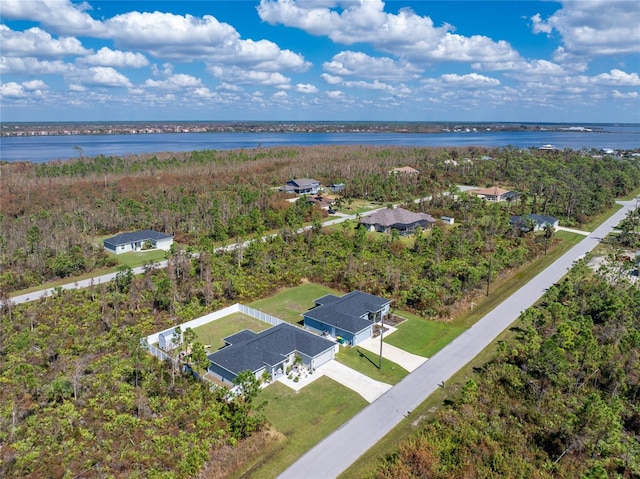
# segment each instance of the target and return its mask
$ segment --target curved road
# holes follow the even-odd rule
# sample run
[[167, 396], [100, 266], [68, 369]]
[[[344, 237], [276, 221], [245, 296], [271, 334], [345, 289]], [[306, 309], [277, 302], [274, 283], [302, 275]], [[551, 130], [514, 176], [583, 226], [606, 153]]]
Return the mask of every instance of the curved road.
[[407, 413], [417, 407], [445, 381], [464, 366], [484, 349], [524, 311], [542, 297], [547, 288], [560, 280], [575, 261], [593, 249], [636, 205], [636, 200], [622, 203], [623, 207], [609, 218], [593, 232], [529, 282], [426, 362], [305, 454], [278, 478], [283, 479], [330, 479], [338, 476], [402, 420]]

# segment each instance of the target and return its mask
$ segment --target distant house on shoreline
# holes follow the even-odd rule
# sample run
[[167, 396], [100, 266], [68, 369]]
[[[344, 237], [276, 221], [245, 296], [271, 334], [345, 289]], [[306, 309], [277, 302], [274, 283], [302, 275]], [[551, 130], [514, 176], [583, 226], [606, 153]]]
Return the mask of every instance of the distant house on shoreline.
[[115, 254], [120, 254], [133, 251], [141, 251], [145, 249], [145, 245], [149, 245], [151, 249], [156, 249], [169, 251], [173, 243], [173, 236], [152, 230], [142, 230], [135, 232], [123, 233], [103, 240], [104, 248], [108, 251]]

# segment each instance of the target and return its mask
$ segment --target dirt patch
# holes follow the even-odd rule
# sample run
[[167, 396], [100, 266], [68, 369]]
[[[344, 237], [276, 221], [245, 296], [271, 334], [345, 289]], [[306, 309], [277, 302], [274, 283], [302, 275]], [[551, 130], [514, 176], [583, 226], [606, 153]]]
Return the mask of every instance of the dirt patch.
[[389, 314], [384, 320], [385, 325], [393, 326], [394, 327], [406, 321], [406, 318], [393, 314]]

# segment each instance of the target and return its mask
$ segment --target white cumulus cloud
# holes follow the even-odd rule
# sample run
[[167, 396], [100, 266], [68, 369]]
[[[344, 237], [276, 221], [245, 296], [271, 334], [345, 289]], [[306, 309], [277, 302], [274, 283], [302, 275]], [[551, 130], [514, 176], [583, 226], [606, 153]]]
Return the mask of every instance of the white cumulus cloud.
[[481, 75], [474, 73], [464, 75], [452, 74], [445, 74], [441, 76], [442, 81], [447, 84], [453, 84], [463, 86], [466, 88], [473, 88], [494, 87], [500, 85], [500, 81], [497, 79]]
[[186, 74], [174, 74], [163, 80], [157, 80], [149, 79], [145, 82], [144, 86], [167, 90], [179, 90], [187, 88], [193, 88], [202, 87], [202, 81], [196, 77]]
[[298, 28], [310, 34], [326, 36], [335, 42], [344, 44], [367, 43], [382, 51], [388, 52], [413, 62], [452, 61], [505, 61], [519, 58], [518, 53], [505, 41], [495, 41], [487, 37], [478, 35], [467, 37], [453, 33], [450, 25], [435, 27], [431, 18], [418, 15], [408, 8], [403, 8], [396, 15], [384, 11], [385, 4], [380, 0], [365, 0], [345, 2], [310, 2], [291, 0], [261, 0], [258, 12], [262, 20], [272, 24], [279, 24]]
[[0, 85], [0, 93], [2, 97], [11, 98], [23, 98], [27, 95], [23, 86], [15, 82], [7, 82], [9, 83], [4, 83]]
[[1, 9], [3, 18], [25, 20], [38, 22], [58, 32], [74, 35], [84, 35], [102, 37], [107, 33], [104, 25], [87, 14], [86, 10], [90, 8], [87, 3], [74, 4], [69, 0], [2, 0]]
[[636, 73], [627, 73], [617, 69], [613, 69], [608, 73], [604, 73], [597, 75], [593, 78], [593, 82], [600, 84], [620, 86], [640, 86], [640, 76]]
[[122, 51], [112, 50], [107, 47], [103, 47], [95, 53], [90, 55], [88, 55], [81, 59], [82, 62], [92, 65], [117, 67], [121, 68], [125, 67], [140, 68], [148, 65], [150, 63], [145, 56], [140, 53], [136, 53], [128, 51]]
[[561, 34], [564, 45], [563, 52], [579, 55], [608, 55], [622, 53], [640, 52], [640, 10], [637, 3], [629, 0], [600, 0], [578, 1], [566, 0], [562, 2], [562, 8], [545, 20], [538, 13], [532, 17], [532, 32], [537, 33], [545, 33], [549, 35], [555, 30]]
[[132, 85], [128, 78], [111, 67], [103, 67], [92, 67], [87, 70], [78, 71], [75, 75], [77, 78], [77, 83], [93, 86], [104, 87], [128, 87]]
[[319, 91], [317, 87], [311, 84], [302, 84], [300, 83], [296, 85], [296, 91], [300, 93], [311, 94], [316, 93]]
[[18, 58], [20, 57], [0, 57], [0, 73], [5, 74], [26, 74], [30, 75], [49, 74], [59, 74], [68, 72], [73, 70], [73, 66], [67, 63], [58, 60], [52, 61], [42, 60], [32, 57]]
[[22, 83], [22, 84], [25, 89], [25, 90], [32, 91], [43, 90], [48, 88], [45, 82], [41, 80], [30, 80]]
[[323, 64], [324, 70], [330, 74], [336, 76], [351, 76], [391, 81], [398, 81], [409, 80], [418, 78], [421, 70], [410, 63], [405, 61], [396, 61], [387, 57], [373, 57], [361, 52], [348, 51], [344, 51], [335, 55], [332, 60]]
[[57, 39], [53, 38], [49, 33], [37, 27], [30, 28], [24, 31], [20, 32], [12, 30], [5, 25], [0, 25], [0, 42], [2, 45], [2, 56], [8, 56], [53, 57], [59, 57], [71, 55], [84, 55], [90, 52], [86, 50], [78, 39], [70, 37], [61, 37]]

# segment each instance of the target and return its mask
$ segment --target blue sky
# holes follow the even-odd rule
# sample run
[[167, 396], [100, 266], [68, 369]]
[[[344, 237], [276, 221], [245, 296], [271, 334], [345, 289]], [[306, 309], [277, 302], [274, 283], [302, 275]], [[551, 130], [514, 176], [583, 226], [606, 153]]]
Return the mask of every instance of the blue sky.
[[0, 112], [2, 121], [168, 121], [172, 120], [379, 121], [454, 121], [613, 122], [640, 123], [640, 2], [629, 0], [516, 1], [455, 0], [435, 1], [326, 0], [138, 1], [2, 0], [0, 7]]

